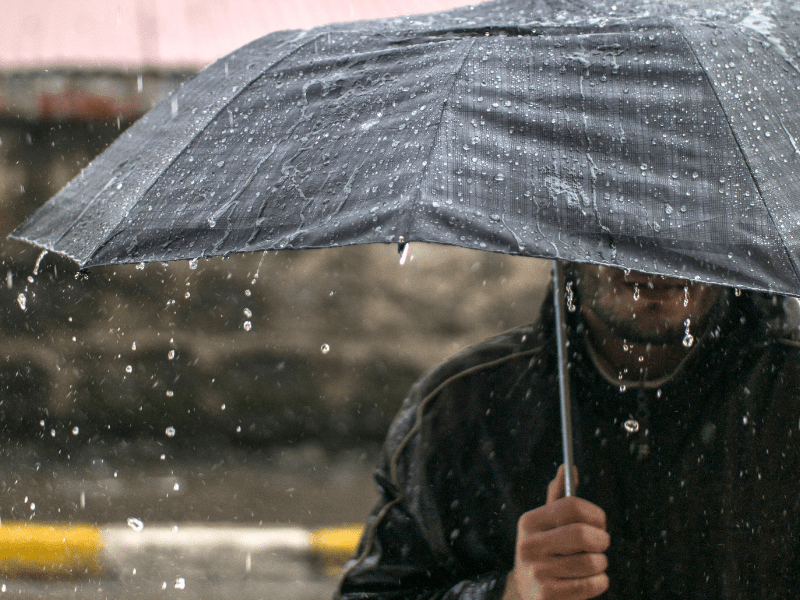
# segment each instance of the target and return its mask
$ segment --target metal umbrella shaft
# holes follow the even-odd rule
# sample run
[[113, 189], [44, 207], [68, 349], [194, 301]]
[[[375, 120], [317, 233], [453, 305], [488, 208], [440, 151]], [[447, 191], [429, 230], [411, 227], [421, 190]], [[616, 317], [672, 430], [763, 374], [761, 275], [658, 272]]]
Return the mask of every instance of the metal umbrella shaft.
[[559, 382], [559, 393], [563, 455], [563, 461], [565, 472], [565, 496], [572, 496], [574, 492], [573, 471], [573, 445], [572, 434], [571, 401], [568, 367], [566, 333], [566, 316], [564, 310], [564, 282], [563, 263], [553, 259], [554, 298]]

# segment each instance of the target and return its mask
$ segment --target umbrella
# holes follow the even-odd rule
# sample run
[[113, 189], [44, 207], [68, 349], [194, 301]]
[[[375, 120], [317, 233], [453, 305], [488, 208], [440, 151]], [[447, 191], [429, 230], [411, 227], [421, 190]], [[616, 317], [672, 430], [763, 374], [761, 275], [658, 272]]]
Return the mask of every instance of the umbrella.
[[498, 0], [442, 13], [344, 24], [270, 34], [217, 61], [147, 114], [11, 236], [73, 258], [81, 268], [106, 264], [187, 259], [251, 251], [329, 247], [349, 244], [431, 242], [558, 260], [594, 263], [724, 285], [800, 296], [800, 145], [800, 57], [797, 46], [800, 14], [790, 0], [709, 3], [560, 0]]

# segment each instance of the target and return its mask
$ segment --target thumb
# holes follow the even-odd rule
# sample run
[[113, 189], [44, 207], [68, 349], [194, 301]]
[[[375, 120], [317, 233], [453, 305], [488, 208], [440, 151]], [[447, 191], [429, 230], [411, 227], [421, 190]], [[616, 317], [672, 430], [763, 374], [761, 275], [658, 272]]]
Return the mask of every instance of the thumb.
[[[549, 504], [561, 498], [565, 497], [565, 468], [563, 464], [559, 466], [556, 477], [549, 483], [546, 498], [546, 504]], [[578, 482], [578, 472], [577, 467], [573, 465], [573, 487], [577, 488]]]

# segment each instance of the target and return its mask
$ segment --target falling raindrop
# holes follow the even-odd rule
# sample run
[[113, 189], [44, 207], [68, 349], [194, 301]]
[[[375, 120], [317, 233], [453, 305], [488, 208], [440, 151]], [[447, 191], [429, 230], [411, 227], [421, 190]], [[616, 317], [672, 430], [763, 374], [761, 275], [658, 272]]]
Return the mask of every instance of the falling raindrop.
[[692, 174], [692, 179], [697, 179], [699, 177], [699, 173], [696, 171], [695, 170]]
[[176, 435], [176, 431], [174, 427], [172, 426], [168, 426], [165, 430], [165, 435], [170, 438], [174, 437]]
[[198, 260], [199, 259], [195, 258], [189, 261], [189, 267], [192, 271], [193, 270], [197, 269], [198, 265]]
[[168, 352], [167, 356], [168, 360], [173, 360], [175, 357], [176, 353], [174, 349], [170, 349]]
[[21, 309], [25, 312], [27, 304], [27, 299], [25, 294], [24, 293], [20, 293], [17, 298], [17, 302]]
[[165, 394], [167, 396], [165, 397], [170, 397], [170, 398], [174, 396], [174, 394], [173, 390], [167, 390]]
[[689, 348], [693, 345], [694, 339], [693, 335], [690, 332], [690, 319], [688, 318], [684, 321], [685, 329], [685, 335], [682, 341], [683, 347]]
[[33, 273], [34, 276], [38, 274], [38, 272], [41, 262], [45, 256], [48, 252], [48, 250], [44, 249], [46, 250], [42, 250], [37, 259], [34, 266]]
[[566, 305], [569, 312], [576, 312], [576, 307], [574, 303], [574, 292], [572, 288], [573, 282], [568, 280], [566, 283]]
[[253, 313], [252, 312], [249, 308], [245, 308], [243, 312], [244, 316], [249, 319], [250, 318], [251, 318]]
[[664, 209], [666, 214], [670, 216], [673, 212], [673, 208], [670, 204], [666, 204]]
[[145, 266], [145, 262], [141, 262], [136, 265], [136, 269], [139, 270], [144, 270]]
[[687, 308], [689, 301], [689, 290], [688, 285], [684, 287], [684, 293], [683, 306]]
[[639, 422], [634, 419], [627, 419], [623, 425], [626, 431], [630, 433], [636, 433], [639, 429]]
[[136, 351], [137, 347], [135, 340], [132, 344], [131, 350], [134, 351]]
[[80, 430], [78, 426], [74, 426], [72, 430], [72, 434], [74, 435], [78, 435]]
[[185, 300], [186, 299], [189, 299], [191, 297], [191, 293], [188, 291], [186, 291], [184, 295]]
[[173, 490], [175, 491], [179, 491], [180, 490], [180, 486], [178, 482], [175, 482], [173, 486]]
[[734, 291], [736, 297], [737, 297], [741, 296], [742, 290], [739, 288], [735, 288]]
[[405, 265], [410, 251], [410, 244], [406, 243], [403, 247], [400, 257], [399, 262], [400, 265]]
[[125, 369], [126, 373], [131, 374], [133, 370], [132, 365], [127, 365]]
[[251, 321], [247, 320], [243, 322], [243, 329], [247, 332], [251, 331], [252, 327], [252, 325]]
[[137, 518], [129, 517], [127, 520], [127, 525], [132, 529], [137, 532], [143, 531], [144, 526], [143, 522]]
[[633, 297], [634, 301], [638, 301], [640, 297], [639, 283], [634, 283], [634, 288]]
[[325, 354], [329, 353], [330, 349], [330, 348], [329, 344], [325, 343], [321, 345], [321, 351], [324, 355]]
[[250, 297], [252, 294], [251, 290], [249, 289], [245, 289], [244, 293], [246, 297]]
[[186, 588], [185, 578], [181, 577], [178, 577], [175, 582], [174, 587], [176, 589], [182, 590]]

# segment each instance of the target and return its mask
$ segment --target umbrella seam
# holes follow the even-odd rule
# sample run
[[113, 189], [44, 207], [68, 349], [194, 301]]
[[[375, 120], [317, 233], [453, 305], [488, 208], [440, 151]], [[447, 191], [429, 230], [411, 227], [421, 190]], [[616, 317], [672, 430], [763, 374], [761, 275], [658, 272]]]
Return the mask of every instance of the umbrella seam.
[[666, 21], [671, 24], [685, 42], [703, 73], [705, 79], [714, 95], [720, 109], [733, 139], [748, 169], [748, 172], [753, 183], [760, 196], [764, 208], [772, 223], [774, 228], [782, 243], [781, 245], [794, 272], [796, 281], [800, 282], [800, 267], [798, 267], [788, 249], [786, 240], [782, 234], [768, 205], [764, 199], [764, 195], [758, 182], [754, 175], [750, 162], [731, 123], [730, 119], [709, 74], [691, 43], [680, 28], [670, 21]]
[[[139, 199], [131, 208], [144, 198], [160, 179], [185, 152], [198, 137], [203, 134], [215, 119], [243, 93], [247, 90], [252, 83], [298, 52], [317, 40], [323, 34], [318, 34], [301, 44], [271, 63], [266, 68], [261, 70], [258, 74], [242, 84], [241, 89], [222, 105], [192, 137], [157, 175], [142, 193]], [[106, 239], [93, 250], [90, 257], [98, 253], [114, 239], [118, 227], [125, 217], [123, 216]], [[93, 203], [102, 190], [94, 197]], [[218, 59], [224, 60], [228, 56]]]
[[[473, 38], [469, 43], [465, 51], [461, 64], [457, 70], [453, 75], [453, 79], [447, 94], [443, 100], [438, 121], [436, 133], [432, 144], [427, 156], [423, 177], [420, 178], [420, 182], [427, 180], [432, 155], [437, 147], [441, 136], [443, 116], [457, 82], [464, 69], [469, 56], [478, 38]], [[405, 242], [411, 241], [411, 237], [412, 225], [415, 217], [419, 199], [422, 193], [422, 186], [420, 186], [416, 193], [411, 207], [409, 213], [404, 233], [406, 237]]]

